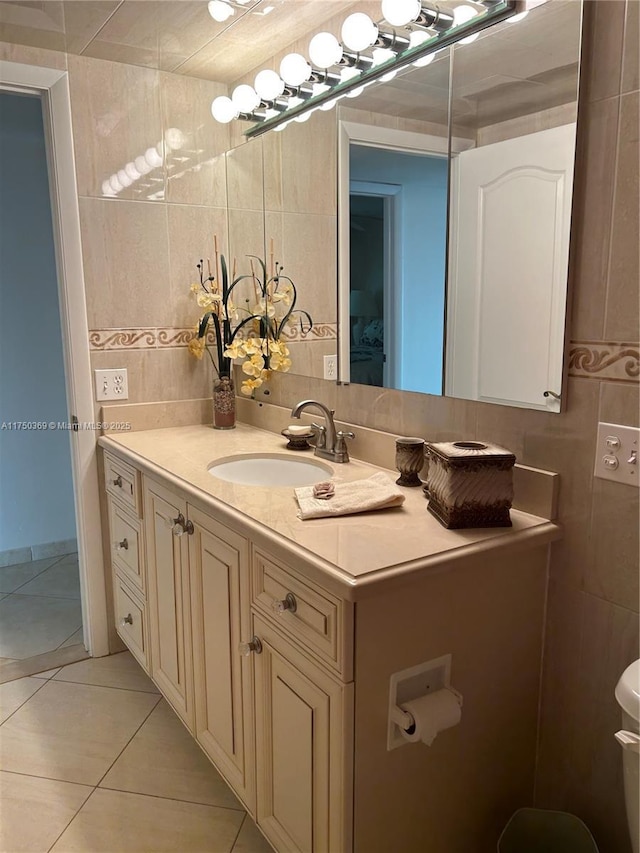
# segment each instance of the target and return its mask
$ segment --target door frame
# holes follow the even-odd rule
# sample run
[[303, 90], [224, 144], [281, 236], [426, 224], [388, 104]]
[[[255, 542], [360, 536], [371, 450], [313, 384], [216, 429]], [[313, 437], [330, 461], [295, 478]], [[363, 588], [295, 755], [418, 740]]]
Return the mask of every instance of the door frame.
[[72, 127], [68, 71], [0, 60], [0, 90], [39, 95], [42, 102], [55, 249], [68, 412], [76, 416], [81, 428], [70, 433], [70, 440], [81, 593], [84, 644], [91, 656], [103, 656], [109, 654], [109, 642], [97, 455], [98, 432], [94, 425], [95, 413], [93, 396], [79, 210]]

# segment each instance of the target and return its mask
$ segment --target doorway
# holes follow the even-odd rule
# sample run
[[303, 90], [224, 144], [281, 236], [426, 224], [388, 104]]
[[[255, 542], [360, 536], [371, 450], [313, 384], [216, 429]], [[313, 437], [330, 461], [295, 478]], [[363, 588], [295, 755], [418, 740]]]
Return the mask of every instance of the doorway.
[[[60, 327], [65, 379], [64, 416], [61, 420], [70, 456], [79, 575], [82, 633], [81, 642], [59, 647], [58, 651], [7, 664], [0, 669], [0, 682], [41, 671], [44, 657], [56, 654], [60, 660], [48, 664], [45, 669], [87, 656], [101, 656], [109, 653], [109, 630], [103, 560], [96, 430], [89, 347], [78, 199], [76, 180], [68, 75], [66, 71], [0, 60], [0, 92], [26, 95], [39, 98], [45, 143], [48, 187], [47, 206], [53, 230], [57, 294], [59, 299], [58, 320]], [[50, 319], [34, 300], [32, 318], [20, 342], [23, 350], [31, 345], [31, 337], [36, 336]], [[46, 580], [51, 581], [53, 574], [73, 576], [71, 551], [42, 570], [58, 568]], [[6, 483], [0, 470], [0, 490], [11, 493], [12, 483]], [[29, 293], [29, 283], [21, 281], [19, 285]], [[77, 428], [69, 430], [67, 421], [75, 421]], [[66, 569], [60, 564], [68, 556]], [[0, 606], [5, 594], [0, 592]], [[33, 587], [44, 584], [43, 578]]]
[[42, 107], [40, 96], [0, 91], [0, 482], [0, 665], [51, 652], [66, 644], [82, 643], [82, 619], [73, 486], [60, 315]]

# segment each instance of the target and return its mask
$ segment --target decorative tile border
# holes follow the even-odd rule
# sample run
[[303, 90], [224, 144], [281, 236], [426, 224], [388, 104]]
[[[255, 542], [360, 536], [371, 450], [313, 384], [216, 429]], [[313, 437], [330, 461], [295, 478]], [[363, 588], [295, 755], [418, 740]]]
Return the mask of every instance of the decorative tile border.
[[[194, 328], [164, 327], [163, 328], [109, 329], [89, 330], [90, 351], [147, 350], [186, 347], [195, 334]], [[311, 342], [337, 339], [337, 324], [320, 323], [314, 326], [308, 334], [304, 335], [299, 326], [286, 329], [283, 337], [289, 342]], [[208, 343], [214, 343], [214, 337], [212, 332], [208, 337]]]
[[575, 341], [570, 343], [569, 358], [569, 375], [573, 377], [590, 378], [600, 380], [614, 380], [638, 384], [640, 375], [640, 346], [636, 343], [598, 342], [579, 342]]

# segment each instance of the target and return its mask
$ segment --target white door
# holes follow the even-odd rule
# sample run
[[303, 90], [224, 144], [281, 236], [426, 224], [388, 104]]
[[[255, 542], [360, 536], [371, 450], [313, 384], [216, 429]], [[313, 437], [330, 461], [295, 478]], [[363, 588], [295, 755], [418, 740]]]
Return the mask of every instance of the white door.
[[574, 156], [575, 124], [571, 124], [462, 152], [456, 160], [456, 173], [452, 187], [452, 223], [453, 231], [448, 308], [447, 395], [559, 412], [559, 400], [544, 391], [561, 394], [563, 343]]

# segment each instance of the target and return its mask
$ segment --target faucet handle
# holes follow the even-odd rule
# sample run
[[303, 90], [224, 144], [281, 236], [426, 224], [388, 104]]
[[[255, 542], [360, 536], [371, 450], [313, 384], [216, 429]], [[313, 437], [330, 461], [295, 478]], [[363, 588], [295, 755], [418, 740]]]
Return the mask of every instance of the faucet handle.
[[324, 425], [320, 425], [314, 422], [310, 426], [315, 434], [315, 446], [321, 448], [326, 448], [326, 428]]
[[355, 439], [355, 434], [350, 431], [338, 431], [336, 434], [336, 440], [335, 451], [336, 455], [343, 458], [336, 460], [345, 462], [349, 460], [349, 457], [346, 445], [345, 439]]

